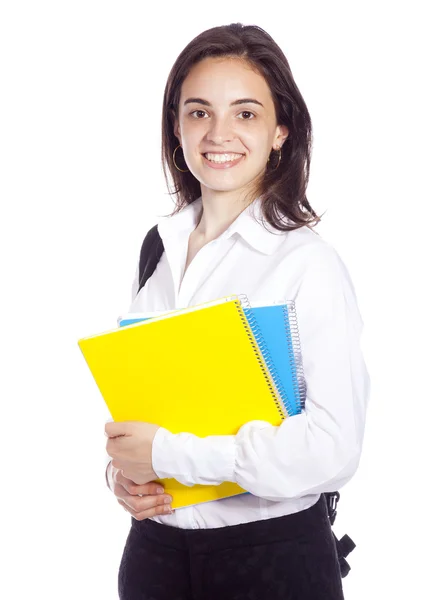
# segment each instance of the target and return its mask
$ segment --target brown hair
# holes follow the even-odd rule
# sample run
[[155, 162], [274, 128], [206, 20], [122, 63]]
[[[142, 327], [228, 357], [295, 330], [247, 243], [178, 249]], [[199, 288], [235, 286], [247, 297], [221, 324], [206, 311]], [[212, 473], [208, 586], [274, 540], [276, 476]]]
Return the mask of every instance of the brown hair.
[[[162, 166], [170, 196], [177, 195], [176, 207], [169, 217], [175, 214], [201, 196], [200, 183], [191, 172], [181, 172], [174, 167], [172, 156], [178, 141], [174, 133], [174, 118], [178, 111], [182, 83], [196, 63], [208, 57], [236, 57], [245, 60], [265, 78], [272, 94], [276, 112], [277, 124], [288, 126], [289, 134], [281, 150], [281, 160], [277, 170], [271, 166], [275, 163], [272, 153], [265, 172], [255, 191], [260, 196], [265, 219], [280, 231], [289, 231], [306, 225], [315, 226], [321, 219], [310, 206], [306, 196], [310, 167], [312, 140], [312, 124], [306, 104], [295, 82], [288, 62], [282, 51], [269, 34], [258, 26], [234, 23], [206, 30], [193, 39], [178, 56], [170, 72], [164, 92], [162, 116]], [[168, 175], [172, 176], [174, 187], [170, 186]], [[281, 214], [290, 222], [282, 223]], [[182, 168], [177, 158], [176, 163]]]

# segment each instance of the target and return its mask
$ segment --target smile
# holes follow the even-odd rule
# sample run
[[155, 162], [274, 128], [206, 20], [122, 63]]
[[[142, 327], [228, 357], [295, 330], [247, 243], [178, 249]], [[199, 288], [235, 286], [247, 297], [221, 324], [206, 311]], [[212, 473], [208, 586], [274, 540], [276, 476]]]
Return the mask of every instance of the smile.
[[230, 168], [237, 165], [243, 158], [244, 156], [243, 154], [235, 153], [214, 154], [210, 153], [202, 154], [206, 165], [212, 168], [219, 169], [223, 169]]

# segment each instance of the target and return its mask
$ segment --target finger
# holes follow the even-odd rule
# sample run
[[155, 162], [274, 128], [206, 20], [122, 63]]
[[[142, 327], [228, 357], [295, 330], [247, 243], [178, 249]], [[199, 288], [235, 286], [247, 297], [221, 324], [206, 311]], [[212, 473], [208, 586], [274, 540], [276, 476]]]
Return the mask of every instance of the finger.
[[111, 438], [123, 435], [123, 436], [127, 434], [129, 429], [126, 422], [116, 422], [107, 422], [105, 425], [105, 435], [109, 438]]
[[[123, 471], [123, 468], [128, 465], [125, 462], [125, 461], [114, 458], [112, 458], [111, 463], [114, 468]], [[108, 451], [107, 449], [107, 453], [111, 456], [112, 455], [112, 451]]]
[[156, 495], [135, 496], [127, 493], [121, 485], [116, 484], [114, 491], [114, 493], [118, 499], [122, 501], [125, 505], [135, 513], [139, 513], [151, 508], [158, 506], [170, 505], [172, 501], [172, 497], [168, 494]]
[[128, 449], [126, 436], [121, 436], [114, 438], [108, 438], [105, 447], [106, 452], [112, 459], [117, 460], [120, 462], [128, 461], [123, 457], [127, 456]]
[[130, 507], [121, 499], [117, 498], [118, 503], [129, 513], [137, 520], [140, 521], [153, 516], [167, 514], [171, 514], [175, 511], [168, 505], [156, 505], [139, 512], [135, 511]]
[[155, 507], [163, 507], [168, 506], [168, 508], [171, 508], [172, 496], [166, 495], [154, 496], [136, 496], [126, 495], [125, 497], [121, 498], [129, 508], [138, 514]]
[[[140, 512], [140, 510], [145, 509], [147, 505], [141, 506], [136, 501], [141, 500], [142, 496], [135, 496], [128, 494], [124, 488], [120, 485], [116, 484], [114, 489], [114, 493], [118, 500], [124, 503], [128, 509], [129, 508], [135, 512]], [[156, 500], [161, 497], [154, 496], [150, 496], [146, 498], [154, 499], [152, 506], [156, 505]]]
[[[145, 495], [154, 495], [161, 494], [165, 491], [162, 485], [155, 482], [149, 482], [141, 485], [137, 484], [130, 479], [124, 476], [120, 469], [116, 475], [115, 479], [129, 494], [134, 495], [140, 494]], [[159, 492], [156, 490], [161, 490]]]

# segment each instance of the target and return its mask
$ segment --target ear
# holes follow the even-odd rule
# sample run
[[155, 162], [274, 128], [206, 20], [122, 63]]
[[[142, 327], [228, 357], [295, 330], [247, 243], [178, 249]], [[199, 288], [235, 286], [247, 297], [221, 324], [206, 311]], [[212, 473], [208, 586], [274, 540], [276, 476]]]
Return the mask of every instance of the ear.
[[174, 114], [174, 134], [178, 139], [181, 145], [181, 140], [180, 129], [178, 121]]
[[287, 126], [283, 125], [278, 125], [277, 128], [276, 136], [274, 139], [273, 147], [280, 148], [282, 147], [289, 134], [289, 130]]

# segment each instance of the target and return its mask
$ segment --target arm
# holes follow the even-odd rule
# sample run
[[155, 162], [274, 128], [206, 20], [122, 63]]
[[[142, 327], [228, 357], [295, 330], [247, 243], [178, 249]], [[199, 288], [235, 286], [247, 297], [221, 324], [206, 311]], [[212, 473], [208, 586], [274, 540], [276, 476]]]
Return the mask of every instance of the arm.
[[360, 347], [360, 338], [363, 325], [351, 279], [339, 256], [331, 246], [323, 245], [315, 250], [303, 275], [296, 285], [294, 294], [307, 392], [305, 409], [301, 414], [286, 418], [279, 427], [263, 421], [252, 421], [242, 426], [236, 435], [199, 437], [188, 433], [173, 434], [162, 427], [158, 431], [153, 442], [153, 468], [160, 478], [173, 477], [185, 485], [202, 484], [219, 484], [225, 481], [235, 482], [252, 494], [275, 501], [311, 494], [337, 490], [350, 480], [357, 469], [361, 455], [366, 409], [370, 388], [370, 380]]

